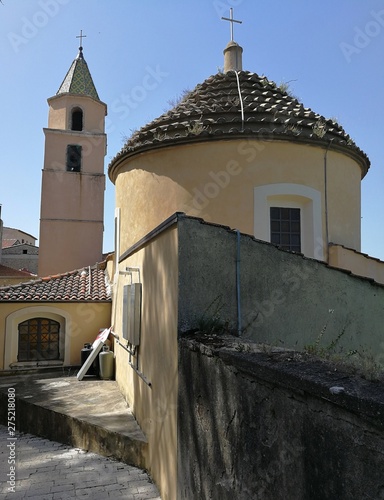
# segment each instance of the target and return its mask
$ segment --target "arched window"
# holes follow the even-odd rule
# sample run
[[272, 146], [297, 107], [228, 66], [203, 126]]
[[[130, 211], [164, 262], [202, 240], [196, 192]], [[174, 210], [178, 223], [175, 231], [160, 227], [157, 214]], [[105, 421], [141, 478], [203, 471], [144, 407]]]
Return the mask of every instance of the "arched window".
[[33, 361], [56, 360], [60, 359], [60, 351], [59, 347], [60, 341], [60, 324], [54, 320], [46, 318], [32, 318], [18, 324], [18, 333], [19, 337], [18, 348], [18, 361]]
[[82, 131], [83, 129], [83, 111], [79, 108], [77, 107], [72, 110], [71, 121], [71, 130], [76, 131]]

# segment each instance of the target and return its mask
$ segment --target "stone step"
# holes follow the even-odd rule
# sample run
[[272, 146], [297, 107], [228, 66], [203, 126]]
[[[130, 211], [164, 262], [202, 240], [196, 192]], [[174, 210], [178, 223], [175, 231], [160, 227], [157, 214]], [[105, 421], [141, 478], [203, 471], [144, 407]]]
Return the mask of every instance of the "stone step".
[[94, 377], [86, 377], [80, 382], [75, 375], [69, 376], [54, 372], [0, 377], [0, 424], [8, 425], [7, 410], [8, 395], [14, 392], [16, 400], [16, 429], [20, 432], [25, 432], [115, 459], [145, 469], [148, 450], [147, 439], [141, 430], [115, 382], [111, 380], [100, 380]]

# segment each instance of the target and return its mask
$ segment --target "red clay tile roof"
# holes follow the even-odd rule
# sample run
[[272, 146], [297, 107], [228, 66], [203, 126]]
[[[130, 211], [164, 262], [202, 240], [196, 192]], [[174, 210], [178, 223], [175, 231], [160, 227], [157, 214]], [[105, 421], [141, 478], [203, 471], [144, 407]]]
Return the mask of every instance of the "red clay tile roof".
[[35, 275], [26, 270], [19, 270], [5, 266], [0, 264], [0, 276], [3, 277], [26, 277], [33, 278]]
[[2, 242], [2, 248], [8, 248], [14, 246], [15, 244], [19, 244], [21, 242], [18, 239], [14, 238], [10, 239], [3, 239]]
[[[273, 82], [264, 77], [248, 71], [231, 71], [224, 74], [219, 73], [210, 77], [185, 96], [183, 100], [172, 109], [143, 127], [132, 135], [118, 154], [112, 160], [108, 168], [109, 177], [113, 183], [116, 171], [121, 160], [147, 150], [186, 143], [237, 138], [245, 139], [280, 140], [312, 144], [330, 148], [351, 156], [361, 165], [362, 177], [367, 173], [370, 163], [368, 157], [353, 141], [343, 128], [332, 119], [328, 119], [314, 112]], [[241, 102], [238, 96], [240, 86]]]
[[110, 288], [104, 270], [97, 266], [81, 269], [58, 275], [46, 277], [12, 286], [0, 287], [0, 302], [30, 302], [69, 302], [92, 301], [102, 302], [111, 301]]

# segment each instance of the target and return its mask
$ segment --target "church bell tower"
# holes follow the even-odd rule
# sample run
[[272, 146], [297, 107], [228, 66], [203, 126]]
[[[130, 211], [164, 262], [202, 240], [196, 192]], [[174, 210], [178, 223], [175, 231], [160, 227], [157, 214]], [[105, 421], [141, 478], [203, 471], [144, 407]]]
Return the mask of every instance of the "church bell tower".
[[39, 277], [70, 271], [102, 261], [104, 199], [105, 184], [104, 161], [106, 150], [105, 117], [107, 113], [107, 105], [100, 100], [83, 54], [83, 49], [80, 42], [79, 51], [56, 94], [48, 100], [49, 107], [48, 128], [44, 128], [45, 140], [44, 166], [42, 173], [39, 250]]

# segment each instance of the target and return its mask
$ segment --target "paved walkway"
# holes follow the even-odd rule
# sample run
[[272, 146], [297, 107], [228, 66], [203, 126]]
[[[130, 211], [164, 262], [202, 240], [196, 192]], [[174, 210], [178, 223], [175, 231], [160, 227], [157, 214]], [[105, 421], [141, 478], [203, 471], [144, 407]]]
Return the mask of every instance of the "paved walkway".
[[[88, 452], [34, 436], [30, 434], [22, 434], [16, 433], [16, 439], [10, 437], [6, 426], [0, 425], [0, 500], [16, 500], [25, 498], [29, 500], [51, 500], [84, 499], [89, 498], [93, 500], [117, 499], [138, 500], [160, 499], [159, 492], [146, 473], [140, 469]], [[16, 478], [14, 492], [7, 489], [13, 485], [12, 481], [13, 467], [15, 467]]]

